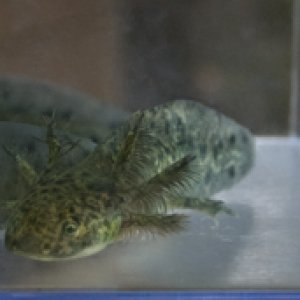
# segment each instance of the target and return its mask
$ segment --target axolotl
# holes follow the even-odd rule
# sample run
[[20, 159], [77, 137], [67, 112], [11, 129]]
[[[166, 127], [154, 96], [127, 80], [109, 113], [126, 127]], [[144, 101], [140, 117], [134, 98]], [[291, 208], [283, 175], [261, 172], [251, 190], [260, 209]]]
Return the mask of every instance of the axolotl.
[[212, 195], [231, 186], [238, 181], [250, 170], [254, 160], [254, 140], [249, 130], [222, 114], [197, 102], [185, 100], [177, 100], [136, 112], [121, 126], [113, 131], [103, 144], [98, 145], [91, 154], [68, 169], [60, 168], [60, 158], [62, 150], [56, 139], [52, 127], [48, 126], [47, 138], [49, 149], [50, 164], [42, 174], [37, 174], [24, 162], [29, 184], [28, 190], [21, 199], [17, 200], [10, 214], [6, 225], [5, 244], [7, 248], [15, 253], [34, 259], [47, 261], [71, 259], [87, 256], [100, 251], [108, 245], [121, 239], [134, 232], [152, 232], [165, 234], [182, 230], [187, 220], [185, 214], [174, 212], [173, 208], [185, 208], [194, 209], [213, 215], [223, 212], [233, 213], [223, 202], [211, 199]]

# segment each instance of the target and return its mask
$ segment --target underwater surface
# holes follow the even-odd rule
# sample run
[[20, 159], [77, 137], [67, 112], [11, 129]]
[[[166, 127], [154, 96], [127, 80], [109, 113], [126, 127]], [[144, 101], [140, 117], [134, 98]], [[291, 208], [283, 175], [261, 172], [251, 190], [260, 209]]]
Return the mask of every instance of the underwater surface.
[[300, 208], [299, 195], [300, 139], [288, 138], [268, 138], [258, 137], [257, 142], [257, 154], [255, 166], [248, 176], [230, 189], [214, 196], [214, 198], [224, 200], [234, 211], [236, 216], [221, 214], [213, 219], [201, 213], [189, 211], [189, 223], [184, 231], [163, 237], [159, 236], [134, 237], [114, 244], [93, 256], [65, 262], [40, 262], [17, 256], [4, 249], [3, 230], [1, 234], [0, 263], [0, 289], [87, 289], [91, 288], [102, 289], [172, 289], [231, 288], [297, 288], [300, 283], [300, 260], [299, 256], [300, 242], [298, 238], [300, 223], [298, 212]]

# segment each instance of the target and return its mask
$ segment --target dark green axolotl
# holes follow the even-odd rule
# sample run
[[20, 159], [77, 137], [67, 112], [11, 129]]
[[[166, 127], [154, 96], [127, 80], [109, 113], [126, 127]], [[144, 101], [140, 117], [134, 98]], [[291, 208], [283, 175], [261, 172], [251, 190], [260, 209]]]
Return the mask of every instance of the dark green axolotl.
[[184, 227], [187, 216], [168, 210], [172, 208], [185, 208], [194, 209], [214, 215], [220, 212], [231, 213], [230, 209], [225, 206], [223, 202], [209, 199], [213, 194], [230, 186], [241, 179], [252, 166], [254, 157], [254, 144], [250, 131], [214, 110], [192, 101], [177, 100], [147, 110], [135, 112], [126, 123], [114, 131], [107, 140], [85, 159], [69, 169], [61, 169], [59, 162], [63, 151], [54, 134], [51, 123], [48, 127], [49, 165], [42, 174], [38, 175], [23, 161], [23, 172], [30, 187], [22, 199], [18, 199], [11, 212], [6, 225], [5, 244], [8, 249], [18, 254], [35, 259], [48, 261], [78, 258], [90, 255], [133, 232], [152, 232], [165, 233], [176, 232]]

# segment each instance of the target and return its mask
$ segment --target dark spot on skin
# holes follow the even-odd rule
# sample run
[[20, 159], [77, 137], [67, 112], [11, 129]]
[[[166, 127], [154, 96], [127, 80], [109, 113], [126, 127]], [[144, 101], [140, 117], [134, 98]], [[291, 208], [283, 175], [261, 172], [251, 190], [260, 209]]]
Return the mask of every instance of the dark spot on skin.
[[221, 151], [223, 150], [224, 146], [223, 142], [222, 141], [218, 141], [213, 147], [213, 151], [214, 159], [217, 159]]
[[93, 183], [89, 183], [85, 186], [90, 190], [101, 191], [101, 189], [100, 185], [96, 184], [98, 183], [91, 182]]
[[213, 156], [216, 161], [217, 158], [219, 153], [219, 149], [217, 145], [216, 144], [213, 148]]
[[211, 180], [211, 175], [212, 175], [210, 170], [208, 170], [205, 176], [204, 180], [205, 184], [208, 184]]
[[78, 187], [74, 182], [70, 182], [69, 185], [70, 189], [74, 191], [78, 191]]
[[92, 201], [93, 202], [89, 201], [90, 202], [85, 201], [84, 205], [86, 209], [88, 209], [92, 210], [92, 211], [97, 209], [98, 208], [98, 204]]
[[35, 197], [37, 195], [37, 191], [36, 190], [30, 193], [29, 194], [28, 196], [31, 197]]
[[184, 139], [186, 135], [186, 129], [181, 119], [179, 118], [181, 117], [177, 117], [176, 120], [176, 130], [178, 131], [179, 135], [180, 138]]
[[92, 142], [97, 143], [99, 142], [99, 140], [97, 136], [93, 135], [91, 135], [90, 138]]
[[165, 122], [165, 134], [168, 135], [169, 135], [170, 131], [170, 126], [169, 122]]
[[[120, 196], [119, 198], [118, 196], [118, 201], [120, 204], [125, 203], [125, 201], [124, 197]], [[111, 202], [109, 200], [108, 202], [104, 204], [108, 205], [105, 207], [110, 207], [111, 206]]]
[[110, 124], [108, 124], [110, 129], [114, 129], [118, 127], [120, 124], [119, 122], [114, 122], [112, 120]]
[[187, 144], [189, 148], [193, 148], [194, 144], [192, 137], [189, 137], [187, 140]]
[[28, 153], [33, 153], [35, 151], [36, 147], [35, 143], [31, 141], [32, 142], [27, 143], [26, 148]]
[[189, 101], [185, 102], [185, 107], [189, 109], [194, 109], [197, 104], [196, 104], [192, 101]]
[[49, 243], [45, 243], [43, 246], [44, 250], [50, 250], [51, 246]]
[[108, 193], [112, 193], [115, 190], [114, 183], [108, 181], [104, 181], [102, 182], [93, 182], [87, 183], [86, 187], [91, 190], [96, 191], [102, 192], [104, 191]]
[[88, 219], [100, 220], [99, 219], [99, 215], [98, 215], [94, 212], [89, 212], [88, 215]]
[[201, 144], [199, 148], [200, 148], [200, 153], [202, 158], [204, 158], [206, 156], [207, 152], [207, 145], [203, 144]]
[[[30, 223], [35, 223], [37, 220], [38, 219], [34, 216], [30, 216], [29, 215], [28, 220]], [[43, 216], [40, 217], [43, 218]]]
[[69, 110], [65, 110], [67, 111], [63, 111], [61, 114], [61, 117], [66, 120], [69, 120], [71, 118], [72, 114], [73, 113]]
[[108, 220], [104, 220], [103, 225], [104, 223], [104, 226], [109, 228], [110, 226], [110, 224]]
[[181, 159], [181, 164], [179, 165], [183, 166], [187, 165], [194, 160], [195, 160], [196, 156], [194, 155], [189, 155], [185, 156], [185, 157]]
[[154, 129], [156, 124], [155, 123], [154, 121], [151, 121], [149, 125], [150, 129]]
[[159, 161], [163, 161], [164, 156], [163, 153], [159, 152], [161, 153], [158, 153], [158, 159]]
[[20, 209], [22, 213], [26, 213], [25, 214], [29, 212], [30, 209], [27, 207], [21, 207], [21, 209]]
[[40, 179], [38, 182], [38, 183], [40, 186], [44, 186], [44, 185], [48, 184], [48, 181], [44, 179]]
[[[46, 168], [44, 172], [44, 174], [47, 174], [51, 172], [51, 168]], [[43, 181], [42, 179], [41, 181]]]
[[222, 141], [218, 141], [217, 144], [216, 143], [213, 147], [213, 153], [214, 159], [217, 159], [218, 156], [223, 149], [224, 145]]
[[66, 179], [60, 178], [62, 179], [57, 179], [55, 182], [55, 183], [61, 185], [59, 184], [64, 184], [66, 181]]
[[46, 229], [45, 228], [45, 220], [41, 218], [38, 218], [36, 221], [36, 226], [39, 226], [36, 228], [40, 228], [42, 230]]
[[224, 147], [223, 141], [219, 141], [219, 143], [217, 145], [220, 151], [222, 151]]
[[12, 249], [17, 248], [18, 248], [18, 244], [17, 240], [11, 240], [10, 243]]
[[63, 196], [59, 194], [60, 195], [58, 195], [55, 197], [59, 200], [62, 200], [63, 198]]
[[55, 187], [51, 189], [53, 190], [51, 191], [54, 193], [56, 193], [60, 190], [56, 187]]
[[45, 109], [43, 112], [42, 110], [42, 115], [46, 117], [51, 117], [53, 113], [53, 109], [52, 108], [49, 108]]
[[40, 192], [42, 194], [48, 193], [50, 191], [47, 189], [41, 189]]
[[[116, 205], [115, 201], [113, 204], [111, 201], [104, 201], [103, 203], [103, 207], [107, 209], [113, 208], [114, 204], [116, 207]], [[120, 202], [118, 203], [122, 203], [124, 202]]]
[[235, 172], [235, 168], [236, 167], [232, 166], [230, 168], [229, 166], [228, 173], [228, 174], [230, 178], [234, 178], [235, 176], [236, 170]]
[[81, 242], [81, 246], [84, 248], [90, 245], [91, 244], [87, 241], [85, 240]]
[[59, 213], [58, 215], [59, 219], [63, 219], [65, 216], [65, 214], [63, 213]]
[[179, 130], [183, 127], [182, 124], [183, 126], [182, 120], [178, 117], [176, 121], [176, 125], [178, 131]]
[[48, 218], [48, 214], [45, 212], [41, 213], [41, 211], [38, 216], [39, 220], [46, 220]]
[[184, 206], [187, 207], [191, 207], [192, 205], [192, 199], [190, 198], [186, 198], [184, 202]]
[[186, 145], [186, 141], [184, 137], [182, 137], [182, 138], [178, 140], [177, 144], [178, 146], [182, 146]]
[[85, 171], [81, 173], [81, 176], [85, 178], [86, 178], [91, 174]]
[[248, 138], [246, 134], [242, 134], [242, 142], [245, 144], [249, 143], [248, 142]]
[[148, 109], [149, 113], [151, 114], [155, 114], [156, 110], [156, 108], [154, 107], [152, 107]]
[[229, 143], [231, 146], [235, 145], [236, 141], [236, 136], [233, 134], [231, 134], [229, 138]]
[[71, 214], [75, 213], [76, 209], [74, 207], [70, 207], [69, 211], [70, 211]]
[[50, 198], [48, 193], [44, 193], [46, 194], [43, 194], [43, 196], [40, 196], [41, 201], [49, 201]]
[[180, 131], [180, 134], [183, 138], [186, 137], [186, 128], [184, 127], [182, 127]]
[[80, 223], [80, 216], [78, 215], [73, 215], [72, 218], [73, 221], [79, 225]]

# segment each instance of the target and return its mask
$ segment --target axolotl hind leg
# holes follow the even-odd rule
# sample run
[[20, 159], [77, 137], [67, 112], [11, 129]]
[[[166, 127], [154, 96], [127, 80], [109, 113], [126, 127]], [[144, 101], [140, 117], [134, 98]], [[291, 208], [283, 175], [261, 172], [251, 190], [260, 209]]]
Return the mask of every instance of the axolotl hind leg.
[[75, 148], [79, 143], [79, 141], [72, 141], [68, 139], [65, 144], [62, 144], [58, 138], [54, 131], [55, 121], [55, 112], [53, 112], [52, 115], [51, 120], [47, 121], [46, 142], [48, 146], [48, 168], [51, 168], [57, 161]]
[[38, 177], [37, 173], [36, 172], [29, 162], [24, 159], [21, 155], [17, 153], [11, 148], [3, 145], [3, 148], [6, 153], [13, 158], [17, 165], [19, 171], [26, 185], [31, 186], [35, 183]]

